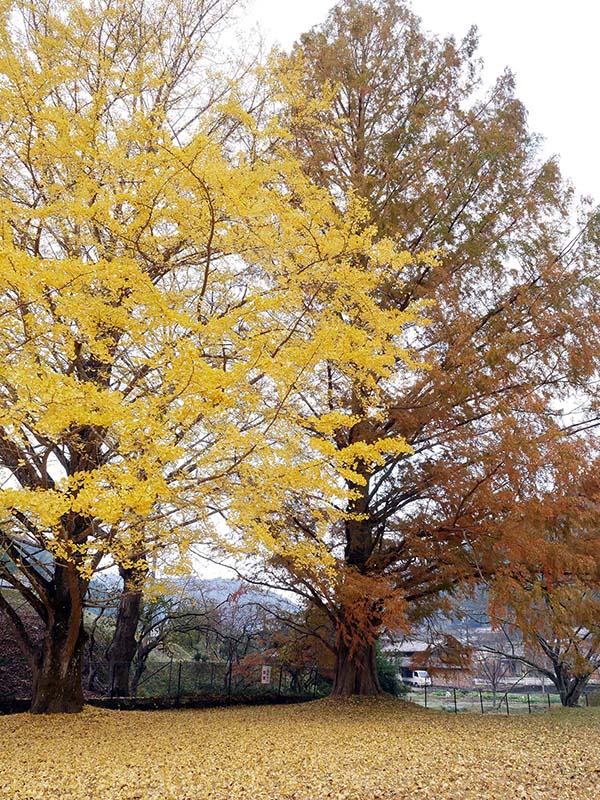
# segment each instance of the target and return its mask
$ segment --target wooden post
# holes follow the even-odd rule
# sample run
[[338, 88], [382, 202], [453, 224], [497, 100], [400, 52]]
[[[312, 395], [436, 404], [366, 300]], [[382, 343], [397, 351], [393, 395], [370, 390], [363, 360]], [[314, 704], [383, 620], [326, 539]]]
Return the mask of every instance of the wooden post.
[[424, 705], [426, 709], [428, 707], [427, 692], [427, 685], [425, 682], [424, 689]]
[[457, 706], [456, 687], [453, 687], [453, 691], [454, 707], [455, 713], [459, 712], [458, 711]]
[[509, 692], [506, 692], [505, 697], [506, 706], [507, 716], [510, 714], [509, 708], [508, 693]]
[[548, 709], [552, 708], [551, 707], [550, 692], [549, 693], [548, 691], [547, 696]]
[[479, 693], [480, 705], [482, 716], [484, 713], [484, 707], [483, 702], [482, 691], [483, 690], [479, 689]]
[[527, 693], [528, 712], [530, 715], [531, 713], [531, 708], [530, 695], [531, 694]]

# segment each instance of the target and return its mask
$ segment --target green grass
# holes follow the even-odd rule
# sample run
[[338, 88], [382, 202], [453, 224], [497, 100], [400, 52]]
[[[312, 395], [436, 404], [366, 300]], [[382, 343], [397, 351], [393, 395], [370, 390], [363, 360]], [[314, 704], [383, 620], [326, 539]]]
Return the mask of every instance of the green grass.
[[[456, 707], [458, 712], [468, 712], [481, 714], [481, 704], [485, 714], [507, 714], [505, 692], [497, 691], [494, 703], [494, 696], [492, 692], [481, 692], [481, 699], [478, 691], [456, 690]], [[548, 697], [552, 708], [561, 706], [559, 694], [555, 693], [530, 692], [528, 704], [527, 693], [514, 691], [508, 693], [509, 714], [524, 714], [544, 712], [549, 710]], [[441, 710], [455, 713], [453, 689], [445, 690], [436, 689], [427, 691], [427, 708]], [[425, 706], [425, 694], [423, 690], [418, 690], [407, 693], [406, 698], [417, 705]], [[586, 705], [583, 697], [580, 705]]]

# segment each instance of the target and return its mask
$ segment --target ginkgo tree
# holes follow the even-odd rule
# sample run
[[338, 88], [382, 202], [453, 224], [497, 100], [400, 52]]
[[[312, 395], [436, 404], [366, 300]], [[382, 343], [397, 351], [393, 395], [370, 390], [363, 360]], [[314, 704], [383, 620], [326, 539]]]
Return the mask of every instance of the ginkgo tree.
[[[362, 202], [349, 202], [340, 214], [327, 191], [313, 185], [285, 144], [292, 138], [276, 114], [251, 114], [236, 87], [177, 128], [182, 102], [189, 110], [206, 34], [221, 17], [223, 3], [112, 0], [33, 3], [5, 1], [1, 5], [0, 44], [0, 471], [0, 609], [31, 663], [34, 675], [33, 712], [73, 712], [82, 709], [83, 610], [89, 583], [96, 572], [113, 563], [142, 577], [153, 552], [176, 546], [182, 555], [193, 538], [211, 535], [210, 517], [215, 508], [237, 513], [240, 479], [272, 496], [298, 480], [296, 440], [285, 442], [281, 432], [297, 414], [291, 400], [304, 377], [326, 372], [332, 362], [347, 380], [377, 381], [399, 359], [411, 362], [401, 343], [402, 329], [421, 320], [419, 304], [400, 310], [379, 308], [372, 279], [385, 264], [411, 261], [390, 242], [376, 241]], [[306, 564], [323, 562], [321, 542], [308, 546], [284, 535], [277, 541], [243, 511], [250, 539]], [[40, 619], [43, 634], [37, 642], [20, 616], [14, 590]], [[314, 487], [324, 469], [317, 449], [299, 484]], [[269, 472], [267, 455], [284, 443], [286, 470]], [[397, 435], [375, 450], [399, 452], [407, 446]], [[324, 425], [337, 427], [341, 421], [334, 415]]]
[[[520, 501], [561, 485], [560, 468], [568, 437], [597, 425], [598, 309], [598, 214], [584, 208], [573, 234], [573, 191], [562, 179], [555, 159], [541, 158], [538, 137], [528, 129], [525, 109], [515, 96], [513, 76], [507, 72], [487, 91], [483, 88], [474, 30], [461, 42], [426, 35], [408, 5], [400, 0], [341, 0], [324, 23], [302, 36], [286, 64], [293, 73], [303, 72], [307, 98], [327, 97], [328, 104], [308, 126], [291, 104], [286, 111], [306, 173], [330, 193], [341, 211], [358, 197], [367, 204], [366, 225], [414, 256], [376, 270], [364, 267], [362, 274], [381, 315], [400, 313], [416, 301], [430, 302], [428, 326], [414, 326], [407, 337], [417, 368], [408, 370], [406, 358], [389, 359], [387, 372], [341, 374], [335, 361], [322, 366], [295, 396], [297, 417], [289, 435], [319, 450], [332, 471], [319, 490], [290, 492], [283, 510], [264, 496], [262, 520], [276, 538], [284, 534], [303, 543], [321, 542], [329, 560], [329, 572], [277, 554], [268, 561], [267, 579], [297, 592], [326, 612], [337, 628], [335, 694], [374, 694], [380, 690], [375, 669], [375, 641], [385, 627], [409, 629], [413, 622], [445, 602], [457, 587], [473, 586], [507, 560], [516, 561], [526, 546], [536, 548], [536, 530], [517, 532]], [[359, 323], [355, 337], [373, 335]], [[377, 322], [382, 341], [390, 330]]]

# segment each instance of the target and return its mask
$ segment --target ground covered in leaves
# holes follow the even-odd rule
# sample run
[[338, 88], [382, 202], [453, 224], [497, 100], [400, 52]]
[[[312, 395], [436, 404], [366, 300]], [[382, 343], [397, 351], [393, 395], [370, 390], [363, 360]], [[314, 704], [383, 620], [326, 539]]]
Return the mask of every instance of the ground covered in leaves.
[[486, 717], [426, 711], [395, 700], [325, 701], [298, 705], [153, 712], [122, 712], [91, 708], [76, 716], [33, 717], [27, 714], [0, 717], [0, 798], [8, 800], [78, 800], [94, 798], [101, 800], [289, 800], [391, 800], [502, 799], [595, 800], [600, 796], [600, 712], [596, 709], [552, 712], [524, 717]]

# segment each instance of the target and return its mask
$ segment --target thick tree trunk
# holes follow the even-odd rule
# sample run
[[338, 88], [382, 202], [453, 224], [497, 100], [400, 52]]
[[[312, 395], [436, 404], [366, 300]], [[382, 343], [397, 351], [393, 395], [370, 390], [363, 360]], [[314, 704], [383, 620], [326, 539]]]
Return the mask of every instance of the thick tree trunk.
[[560, 693], [561, 704], [565, 707], [571, 708], [577, 706], [580, 698], [581, 693], [581, 689], [572, 690], [572, 689], [565, 692]]
[[[345, 546], [344, 557], [346, 572], [338, 588], [336, 664], [332, 695], [342, 697], [354, 695], [373, 696], [383, 694], [377, 672], [375, 641], [381, 627], [384, 606], [378, 595], [377, 586], [370, 581], [378, 577], [377, 572], [371, 574], [369, 564], [375, 544], [374, 531], [369, 509], [371, 468], [369, 464], [359, 462], [355, 468], [364, 480], [363, 484], [348, 481], [348, 489], [354, 494], [348, 505], [349, 518], [345, 524]], [[350, 443], [372, 441], [374, 430], [371, 422], [364, 420], [352, 426], [349, 437]], [[362, 397], [355, 391], [352, 400], [352, 411], [358, 415], [363, 414]]]
[[553, 666], [552, 673], [549, 675], [560, 695], [561, 704], [565, 707], [577, 707], [582, 693], [585, 689], [591, 676], [583, 674], [574, 675], [570, 666], [563, 661], [556, 658], [551, 658]]
[[589, 680], [589, 676], [577, 678], [578, 677], [569, 677], [569, 675], [559, 671], [556, 682], [557, 687], [560, 695], [561, 703], [564, 707], [575, 707], [578, 705], [581, 695], [585, 688]]
[[[382, 603], [379, 599], [371, 594], [370, 577], [365, 573], [373, 547], [372, 526], [361, 517], [368, 515], [368, 489], [369, 470], [364, 466], [360, 471], [365, 479], [365, 486], [348, 486], [357, 494], [348, 507], [353, 517], [360, 515], [361, 519], [350, 518], [345, 525], [346, 542], [345, 551], [346, 575], [339, 588], [338, 605], [338, 622], [335, 675], [332, 691], [333, 696], [344, 696], [358, 695], [371, 696], [383, 694], [377, 675], [375, 639], [381, 624]], [[353, 430], [357, 440], [362, 440], [365, 436], [356, 425]]]
[[351, 651], [344, 641], [340, 640], [337, 647], [335, 675], [331, 695], [342, 697], [354, 695], [372, 696], [382, 694], [382, 690], [378, 680], [376, 660], [376, 650], [375, 643], [360, 643]]
[[113, 639], [107, 653], [109, 661], [109, 686], [112, 696], [128, 696], [130, 692], [130, 673], [137, 646], [137, 640], [136, 635], [142, 608], [143, 591], [139, 587], [139, 583], [136, 579], [138, 575], [138, 571], [120, 568], [120, 573], [123, 580], [123, 592], [120, 601]]
[[41, 646], [34, 656], [33, 663], [33, 683], [31, 712], [35, 714], [56, 713], [76, 713], [82, 710], [84, 702], [82, 683], [82, 665], [86, 636], [83, 625], [83, 615], [81, 606], [72, 613], [68, 603], [64, 602], [51, 609], [49, 621]]

